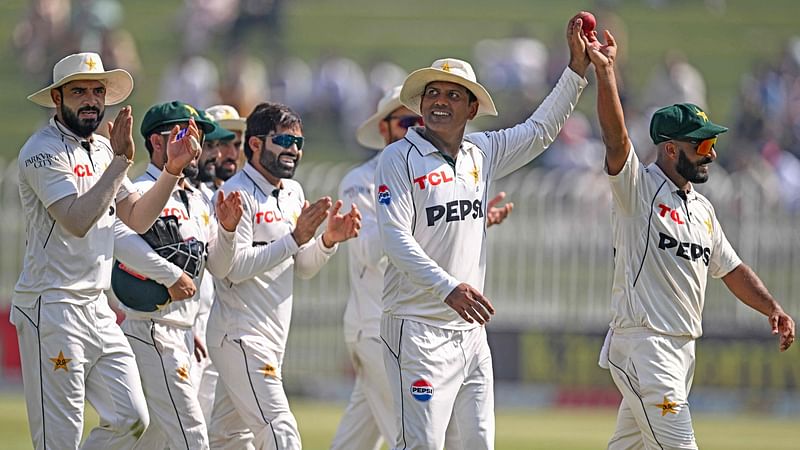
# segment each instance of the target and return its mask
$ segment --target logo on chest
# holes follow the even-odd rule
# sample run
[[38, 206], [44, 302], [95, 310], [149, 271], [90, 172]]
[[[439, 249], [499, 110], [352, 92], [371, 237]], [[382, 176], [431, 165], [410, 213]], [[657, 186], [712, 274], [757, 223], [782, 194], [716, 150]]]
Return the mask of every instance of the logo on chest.
[[477, 200], [456, 200], [448, 202], [443, 205], [435, 205], [426, 208], [427, 226], [434, 226], [439, 220], [443, 219], [447, 222], [451, 222], [462, 221], [468, 218], [476, 219], [484, 217], [481, 201]]
[[709, 247], [705, 247], [700, 244], [689, 242], [683, 242], [662, 232], [659, 232], [659, 239], [658, 248], [663, 251], [674, 252], [676, 256], [693, 262], [701, 258], [703, 262], [708, 267], [711, 250]]
[[444, 169], [440, 171], [434, 172], [416, 178], [412, 181], [422, 190], [424, 190], [429, 186], [436, 186], [445, 183], [453, 182], [454, 178], [448, 175]]
[[268, 211], [264, 212], [257, 212], [255, 215], [255, 224], [267, 223], [280, 222], [284, 220], [284, 218], [280, 211]]
[[87, 164], [77, 164], [73, 169], [74, 174], [79, 178], [86, 177], [90, 177], [94, 175], [92, 171], [91, 166]]

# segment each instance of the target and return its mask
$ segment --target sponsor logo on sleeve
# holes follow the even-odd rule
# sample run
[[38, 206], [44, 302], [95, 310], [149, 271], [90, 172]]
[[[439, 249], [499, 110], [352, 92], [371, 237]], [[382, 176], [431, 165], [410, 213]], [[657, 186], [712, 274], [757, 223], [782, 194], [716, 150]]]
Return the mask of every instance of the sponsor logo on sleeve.
[[43, 152], [32, 156], [24, 161], [26, 168], [31, 166], [35, 168], [49, 167], [53, 165], [55, 158], [52, 154], [46, 153]]
[[380, 185], [378, 188], [377, 195], [378, 203], [388, 206], [391, 202], [391, 195], [388, 185]]
[[412, 383], [410, 390], [411, 394], [415, 400], [422, 402], [428, 402], [432, 397], [434, 392], [433, 385], [425, 379], [420, 379]]

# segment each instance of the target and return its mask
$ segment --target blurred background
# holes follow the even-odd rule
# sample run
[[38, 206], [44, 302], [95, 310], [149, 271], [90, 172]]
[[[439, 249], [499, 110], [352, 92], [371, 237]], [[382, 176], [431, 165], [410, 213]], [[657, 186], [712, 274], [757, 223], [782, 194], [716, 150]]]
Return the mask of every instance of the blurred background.
[[[501, 116], [472, 122], [473, 129], [499, 129], [524, 120], [547, 94], [567, 63], [565, 24], [580, 9], [594, 12], [600, 29], [610, 29], [620, 43], [619, 78], [628, 124], [639, 157], [648, 163], [655, 158], [647, 133], [650, 114], [659, 106], [686, 101], [701, 105], [715, 122], [731, 127], [716, 145], [719, 156], [709, 183], [697, 187], [713, 201], [729, 240], [795, 318], [800, 317], [800, 45], [800, 3], [795, 0], [750, 1], [746, 0], [500, 0], [486, 1], [263, 0], [4, 0], [0, 6], [0, 105], [0, 132], [6, 144], [0, 149], [0, 381], [0, 411], [24, 421], [15, 331], [7, 321], [10, 294], [20, 270], [25, 238], [17, 189], [16, 154], [27, 138], [49, 118], [51, 111], [38, 107], [24, 97], [51, 82], [53, 64], [66, 54], [81, 51], [99, 51], [106, 68], [124, 68], [133, 74], [136, 86], [129, 100], [137, 123], [151, 104], [178, 99], [202, 108], [221, 103], [235, 105], [244, 116], [263, 99], [286, 103], [302, 115], [307, 144], [297, 177], [309, 198], [333, 194], [347, 169], [374, 154], [355, 143], [354, 129], [372, 113], [384, 90], [400, 83], [409, 72], [446, 56], [469, 60], [496, 101]], [[608, 185], [602, 173], [603, 146], [599, 138], [591, 73], [590, 84], [553, 147], [528, 166], [495, 184], [516, 206], [508, 222], [489, 231], [490, 250], [486, 292], [499, 310], [489, 329], [497, 380], [498, 448], [600, 448], [611, 434], [618, 396], [608, 373], [595, 365], [607, 326], [612, 257]], [[692, 407], [703, 448], [764, 448], [742, 436], [769, 437], [772, 448], [796, 448], [800, 433], [782, 426], [800, 412], [800, 361], [796, 347], [781, 355], [764, 318], [741, 304], [717, 281], [712, 281], [706, 298], [705, 337], [699, 341]], [[321, 429], [320, 443], [330, 438], [353, 381], [340, 323], [348, 291], [345, 252], [340, 251], [313, 281], [296, 283], [294, 315], [284, 370], [284, 383], [299, 406], [299, 423], [308, 448], [318, 448], [305, 437]], [[565, 431], [549, 440], [523, 435], [520, 446], [503, 440], [542, 420], [541, 411], [565, 411]], [[135, 123], [138, 152], [132, 178], [143, 171], [147, 155]], [[716, 414], [729, 425], [741, 419], [741, 431], [713, 432]], [[583, 434], [590, 436], [586, 442], [570, 441]], [[109, 107], [106, 120], [118, 111]]]

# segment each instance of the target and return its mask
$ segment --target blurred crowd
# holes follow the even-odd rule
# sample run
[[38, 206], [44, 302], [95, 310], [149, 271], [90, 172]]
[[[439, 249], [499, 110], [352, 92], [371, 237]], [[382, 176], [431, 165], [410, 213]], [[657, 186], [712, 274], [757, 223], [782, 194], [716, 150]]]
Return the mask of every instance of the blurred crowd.
[[[367, 117], [386, 90], [401, 83], [409, 71], [395, 63], [377, 58], [362, 65], [342, 53], [330, 51], [311, 62], [287, 53], [285, 42], [284, 0], [186, 0], [175, 21], [182, 39], [178, 56], [162, 71], [158, 101], [180, 100], [202, 108], [221, 103], [232, 105], [246, 115], [262, 98], [291, 105], [311, 128], [320, 123], [331, 125], [341, 148], [358, 148], [353, 131]], [[766, 184], [779, 185], [780, 201], [790, 210], [800, 213], [800, 36], [789, 40], [779, 61], [758, 61], [750, 72], [743, 75], [730, 118], [717, 118], [732, 129], [720, 142], [719, 163], [728, 170], [754, 170]], [[80, 51], [100, 52], [107, 67], [123, 67], [136, 77], [142, 66], [132, 34], [123, 28], [124, 9], [120, 0], [31, 0], [27, 13], [13, 31], [13, 45], [28, 76], [49, 82], [49, 68], [65, 54]], [[504, 39], [482, 39], [474, 45], [472, 60], [479, 78], [492, 93], [502, 114], [490, 127], [498, 128], [514, 124], [525, 118], [559, 76], [566, 63], [567, 52], [554, 51], [547, 44], [519, 29]], [[639, 93], [626, 85], [627, 58], [623, 51], [618, 57], [618, 78], [636, 152], [645, 162], [653, 159], [648, 130], [650, 113], [662, 105], [687, 101], [708, 108], [705, 77], [679, 49], [667, 50]], [[603, 151], [596, 120], [577, 110], [569, 119], [552, 149], [534, 164], [600, 170]], [[598, 1], [598, 21], [613, 31], [623, 50], [628, 49], [625, 23], [613, 12], [614, 0]], [[725, 0], [706, 1], [706, 9], [715, 14], [725, 13]], [[259, 47], [258, 56], [246, 45], [254, 39], [271, 44]], [[213, 61], [209, 48], [222, 52], [221, 62]], [[668, 0], [650, 1], [652, 8], [666, 7]]]

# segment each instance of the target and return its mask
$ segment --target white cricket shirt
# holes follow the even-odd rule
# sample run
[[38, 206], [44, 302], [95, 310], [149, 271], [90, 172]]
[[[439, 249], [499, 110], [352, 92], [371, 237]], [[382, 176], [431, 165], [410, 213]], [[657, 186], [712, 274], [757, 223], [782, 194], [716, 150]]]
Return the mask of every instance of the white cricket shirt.
[[[206, 245], [207, 263], [206, 267], [213, 276], [225, 277], [230, 269], [233, 256], [235, 232], [229, 232], [219, 226], [207, 200], [200, 190], [189, 186], [182, 190], [177, 184], [162, 211], [161, 217], [172, 215], [177, 216], [181, 237], [185, 240], [194, 238]], [[159, 282], [169, 288], [182, 275], [182, 270], [159, 255], [136, 233], [118, 221], [115, 255], [130, 270]], [[186, 328], [193, 326], [200, 304], [201, 285], [205, 271], [204, 269], [194, 281], [198, 292], [191, 298], [172, 302], [157, 311], [147, 312], [131, 309], [120, 303], [127, 316], [136, 319], [151, 319], [159, 322]], [[161, 174], [161, 170], [151, 163], [144, 174], [135, 180], [134, 185], [141, 195], [151, 189]], [[186, 194], [185, 199], [181, 197], [181, 190]]]
[[465, 321], [443, 301], [460, 282], [467, 283], [479, 291], [483, 291], [486, 260], [485, 235], [485, 211], [491, 181], [502, 177], [524, 165], [540, 154], [552, 143], [577, 102], [587, 81], [567, 68], [550, 94], [526, 121], [508, 129], [467, 134], [454, 161], [450, 161], [412, 127], [404, 138], [390, 145], [381, 153], [375, 179], [377, 190], [377, 220], [385, 252], [389, 258], [383, 294], [384, 312], [396, 317], [409, 319], [446, 329], [467, 329], [479, 326]]
[[[32, 135], [20, 151], [18, 162], [19, 170], [19, 192], [27, 226], [26, 235], [26, 247], [22, 271], [12, 294], [13, 305], [30, 308], [41, 295], [43, 302], [64, 302], [76, 304], [86, 304], [99, 298], [102, 291], [110, 286], [114, 239], [113, 229], [116, 216], [116, 205], [112, 203], [107, 214], [103, 214], [83, 238], [73, 236], [51, 217], [46, 208], [57, 201], [72, 194], [83, 195], [98, 181], [114, 156], [110, 143], [104, 136], [94, 134], [90, 140], [79, 137], [51, 117], [49, 124]], [[119, 202], [136, 190], [126, 176], [116, 195], [115, 201]]]
[[708, 274], [720, 279], [742, 263], [726, 238], [710, 202], [692, 188], [684, 199], [678, 193], [678, 188], [655, 163], [644, 168], [632, 148], [623, 169], [616, 176], [609, 176], [613, 196], [612, 217], [615, 263], [611, 305], [613, 317], [610, 325], [612, 329], [635, 327], [646, 327], [664, 334], [697, 338], [702, 335], [701, 320]]
[[344, 208], [348, 209], [351, 204], [356, 204], [362, 215], [360, 232], [358, 237], [347, 242], [346, 246], [349, 258], [348, 268], [349, 272], [350, 292], [344, 313], [344, 332], [346, 342], [355, 342], [360, 332], [363, 337], [378, 337], [380, 333], [380, 320], [383, 309], [382, 296], [384, 273], [389, 260], [384, 255], [376, 218], [374, 178], [379, 156], [377, 155], [346, 174], [339, 186], [339, 197], [344, 203]]
[[282, 188], [271, 184], [248, 162], [243, 170], [233, 176], [220, 187], [226, 195], [237, 190], [241, 193], [244, 212], [236, 232], [236, 248], [231, 270], [224, 279], [215, 279], [216, 299], [212, 307], [208, 322], [207, 345], [219, 347], [226, 335], [233, 340], [247, 335], [265, 337], [271, 349], [279, 355], [283, 354], [289, 330], [293, 298], [293, 280], [295, 271], [300, 278], [312, 278], [336, 250], [337, 246], [327, 250], [320, 239], [313, 239], [299, 248], [291, 233], [306, 201], [301, 185], [294, 180], [282, 179]]

